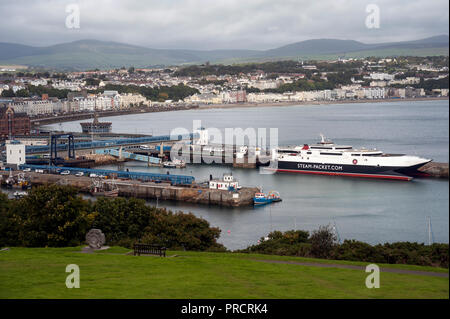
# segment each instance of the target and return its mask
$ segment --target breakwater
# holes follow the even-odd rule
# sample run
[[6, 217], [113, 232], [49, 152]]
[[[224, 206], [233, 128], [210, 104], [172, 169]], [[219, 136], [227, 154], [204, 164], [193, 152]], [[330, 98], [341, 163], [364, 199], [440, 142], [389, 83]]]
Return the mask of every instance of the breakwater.
[[[185, 110], [194, 109], [198, 108], [198, 105], [190, 105], [188, 106], [183, 106], [161, 107], [152, 107], [140, 108], [125, 110], [101, 111], [97, 112], [98, 117], [110, 117], [115, 116], [148, 113], [163, 112]], [[93, 119], [96, 113], [92, 112], [85, 112], [83, 113], [74, 113], [48, 117], [49, 116], [35, 117], [30, 119], [32, 125], [36, 127], [41, 125], [45, 125], [66, 122], [81, 120]]]
[[[102, 185], [106, 190], [115, 189], [119, 189], [119, 196], [146, 199], [154, 199], [180, 201], [192, 203], [233, 207], [249, 206], [253, 204], [253, 198], [255, 193], [259, 191], [256, 187], [242, 187], [241, 189], [233, 191], [214, 189], [210, 189], [206, 183], [202, 184], [178, 185], [173, 185], [167, 182], [145, 182], [136, 180], [114, 179], [105, 179], [101, 181]], [[71, 186], [77, 188], [81, 192], [89, 192], [93, 185], [94, 181], [92, 178], [83, 176], [79, 177], [72, 175], [65, 175], [30, 172], [14, 171], [12, 176], [16, 176], [20, 173], [25, 174], [25, 178], [30, 181], [31, 185], [46, 185], [55, 184]], [[0, 174], [3, 183], [8, 177], [10, 172], [2, 171]]]
[[430, 177], [440, 178], [449, 179], [449, 164], [448, 163], [430, 162], [425, 165], [418, 170], [428, 175]]

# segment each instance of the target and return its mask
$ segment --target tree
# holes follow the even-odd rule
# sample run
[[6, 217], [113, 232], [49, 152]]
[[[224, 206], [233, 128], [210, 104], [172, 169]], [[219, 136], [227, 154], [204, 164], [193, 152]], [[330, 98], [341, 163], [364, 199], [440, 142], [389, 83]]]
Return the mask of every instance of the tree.
[[131, 248], [134, 243], [140, 241], [163, 245], [169, 248], [182, 248], [190, 250], [225, 250], [224, 246], [217, 243], [220, 233], [220, 229], [211, 227], [207, 221], [192, 214], [176, 213], [163, 209], [148, 206], [144, 200], [133, 198], [129, 199], [119, 198], [114, 199], [100, 198], [94, 203], [83, 199], [73, 187], [53, 185], [36, 187], [25, 198], [18, 200], [8, 200], [6, 196], [0, 193], [0, 246], [51, 247], [77, 246], [84, 242], [87, 231], [92, 228], [100, 228], [106, 236], [106, 242], [110, 245], [118, 245]]
[[70, 187], [53, 185], [46, 187], [39, 187], [32, 190], [29, 195], [20, 200], [18, 204], [12, 207], [13, 220], [17, 220], [19, 231], [17, 236], [22, 245], [28, 247], [43, 247], [47, 246], [54, 247], [76, 246], [83, 242], [86, 234], [93, 220], [93, 216], [89, 214], [90, 206], [89, 202], [82, 199], [77, 193], [76, 189]]
[[314, 257], [321, 258], [330, 258], [334, 247], [335, 247], [337, 239], [335, 234], [333, 230], [330, 225], [326, 226], [320, 226], [318, 230], [313, 231], [310, 237], [311, 247], [311, 252]]
[[88, 78], [85, 80], [86, 84], [86, 85], [91, 86], [98, 86], [100, 82], [100, 80], [92, 78]]
[[21, 89], [16, 92], [16, 97], [29, 97], [30, 95], [29, 91], [25, 89]]
[[9, 90], [3, 90], [1, 96], [4, 97], [15, 97], [15, 94], [13, 90], [11, 89], [7, 89]]
[[168, 99], [169, 96], [168, 93], [164, 92], [160, 92], [158, 96], [158, 100], [161, 102], [163, 102]]

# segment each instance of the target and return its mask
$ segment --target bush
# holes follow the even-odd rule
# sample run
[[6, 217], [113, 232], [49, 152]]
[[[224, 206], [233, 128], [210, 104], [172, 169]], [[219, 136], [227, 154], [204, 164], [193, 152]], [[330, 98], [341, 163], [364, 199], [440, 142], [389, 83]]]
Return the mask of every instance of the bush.
[[76, 194], [76, 190], [70, 187], [52, 186], [46, 187], [39, 187], [32, 190], [29, 195], [17, 201], [9, 201], [9, 210], [3, 219], [1, 228], [8, 228], [8, 233], [3, 239], [5, 245], [19, 245], [27, 247], [58, 247], [79, 245], [84, 239], [85, 235], [93, 221], [93, 217], [89, 212], [90, 207], [89, 203]]
[[34, 188], [29, 195], [20, 200], [9, 200], [4, 194], [0, 194], [0, 245], [34, 247], [51, 247], [76, 246], [84, 243], [87, 231], [92, 228], [100, 228], [105, 235], [108, 245], [118, 245], [131, 248], [134, 243], [139, 241], [163, 245], [169, 248], [177, 248], [189, 250], [211, 250], [223, 251], [226, 247], [216, 242], [220, 235], [220, 229], [211, 227], [206, 220], [198, 218], [194, 214], [174, 213], [163, 209], [147, 206], [145, 200], [118, 198], [114, 199], [100, 198], [94, 203], [83, 199], [77, 193], [76, 189], [70, 187], [53, 185]]
[[271, 232], [267, 237], [267, 241], [265, 238], [261, 238], [258, 245], [251, 246], [246, 249], [239, 251], [242, 252], [251, 252], [267, 254], [285, 255], [298, 256], [310, 256], [310, 246], [311, 246], [308, 242], [309, 232], [300, 230], [291, 230], [283, 233], [279, 231]]
[[332, 229], [331, 226], [320, 226], [318, 230], [314, 230], [310, 238], [311, 246], [311, 253], [314, 257], [319, 258], [331, 258], [333, 249], [335, 246], [337, 238]]
[[246, 253], [256, 253], [280, 255], [322, 258], [341, 260], [369, 262], [374, 263], [397, 264], [409, 264], [427, 266], [436, 266], [448, 268], [449, 262], [449, 244], [438, 244], [426, 245], [422, 243], [401, 242], [380, 244], [373, 246], [366, 243], [354, 240], [346, 240], [341, 244], [337, 244], [335, 236], [330, 226], [320, 227], [320, 228], [312, 233], [308, 239], [308, 232], [300, 231], [288, 231], [286, 232], [274, 231], [269, 234], [267, 241], [262, 237], [257, 245], [253, 245], [238, 251]]

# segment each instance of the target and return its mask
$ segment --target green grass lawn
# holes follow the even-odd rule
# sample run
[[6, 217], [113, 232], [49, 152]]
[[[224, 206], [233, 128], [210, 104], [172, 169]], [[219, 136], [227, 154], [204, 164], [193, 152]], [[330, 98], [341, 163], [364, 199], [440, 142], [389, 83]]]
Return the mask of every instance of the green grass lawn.
[[[0, 251], [0, 298], [205, 298], [449, 298], [449, 279], [445, 278], [419, 275], [388, 273], [381, 272], [381, 287], [377, 289], [366, 289], [364, 280], [368, 274], [360, 270], [266, 263], [258, 261], [258, 259], [296, 261], [300, 262], [339, 263], [357, 265], [366, 265], [362, 263], [343, 262], [301, 258], [263, 255], [227, 253], [178, 252], [168, 252], [168, 256], [177, 254], [177, 257], [164, 258], [143, 256], [137, 257], [123, 254], [129, 250], [118, 247], [114, 247], [106, 251], [89, 254], [80, 253], [80, 247], [73, 248], [12, 248], [8, 251]], [[66, 275], [65, 269], [68, 264], [77, 264], [80, 268], [80, 289], [68, 289], [65, 285]], [[448, 269], [397, 265], [386, 265], [386, 267], [439, 272], [448, 272]]]

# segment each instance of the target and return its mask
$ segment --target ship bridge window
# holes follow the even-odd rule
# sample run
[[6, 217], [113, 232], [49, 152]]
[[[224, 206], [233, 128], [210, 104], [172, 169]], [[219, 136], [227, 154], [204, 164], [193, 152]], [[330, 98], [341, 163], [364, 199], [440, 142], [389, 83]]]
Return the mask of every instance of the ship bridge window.
[[340, 156], [343, 154], [341, 153], [327, 153], [329, 152], [325, 153], [321, 152], [320, 155], [333, 155]]
[[376, 154], [364, 154], [361, 156], [379, 156], [382, 154], [378, 153], [374, 153]]
[[333, 147], [328, 147], [320, 146], [316, 147], [318, 146], [312, 146], [309, 148], [314, 149], [327, 149], [331, 150], [332, 148]]
[[312, 154], [312, 152], [308, 151], [307, 154]]

